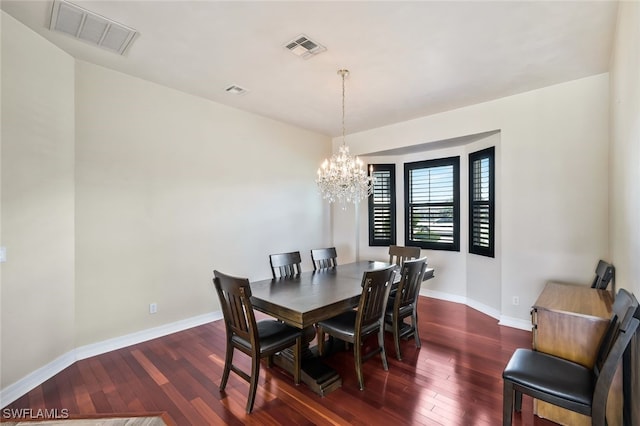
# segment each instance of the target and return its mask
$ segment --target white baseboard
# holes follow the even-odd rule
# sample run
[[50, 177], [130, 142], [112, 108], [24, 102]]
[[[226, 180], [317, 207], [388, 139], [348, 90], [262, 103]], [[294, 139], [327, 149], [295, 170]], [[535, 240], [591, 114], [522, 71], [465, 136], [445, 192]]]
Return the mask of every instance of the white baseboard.
[[423, 288], [420, 289], [420, 295], [421, 295], [447, 301], [464, 304], [467, 305], [467, 298], [462, 296], [456, 295], [450, 293], [442, 292], [437, 291]]
[[47, 380], [74, 363], [76, 360], [75, 355], [75, 351], [71, 350], [57, 358], [48, 364], [30, 373], [23, 378], [1, 390], [0, 391], [0, 407], [4, 408], [11, 403], [37, 386], [43, 383]]
[[222, 318], [222, 313], [219, 311], [189, 318], [149, 329], [143, 330], [126, 335], [79, 347], [75, 349], [76, 360], [80, 360], [150, 340], [168, 335], [177, 332], [218, 320]]
[[499, 325], [530, 331], [531, 331], [531, 324], [530, 320], [525, 320], [513, 317], [504, 316], [496, 309], [488, 306], [466, 297], [427, 289], [421, 289], [420, 293], [421, 295], [447, 301], [464, 304], [478, 311], [497, 319]]
[[174, 333], [221, 319], [222, 315], [221, 311], [216, 311], [148, 329], [73, 349], [14, 383], [0, 390], [0, 407], [5, 407], [19, 398], [77, 361], [118, 349]]
[[511, 327], [528, 331], [532, 331], [532, 324], [530, 320], [524, 320], [519, 318], [504, 316], [500, 316], [499, 325], [503, 325]]
[[498, 320], [500, 319], [501, 315], [500, 311], [487, 305], [485, 305], [472, 299], [467, 299], [467, 306], [472, 308], [489, 316]]

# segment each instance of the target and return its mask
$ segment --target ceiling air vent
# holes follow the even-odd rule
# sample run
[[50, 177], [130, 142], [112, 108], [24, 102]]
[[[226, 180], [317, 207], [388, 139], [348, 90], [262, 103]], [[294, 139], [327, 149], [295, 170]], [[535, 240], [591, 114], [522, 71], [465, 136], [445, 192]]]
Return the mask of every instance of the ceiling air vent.
[[306, 36], [302, 34], [285, 44], [285, 48], [292, 52], [294, 54], [304, 59], [308, 59], [310, 57], [318, 54], [325, 51], [327, 47], [325, 47], [314, 41], [313, 41]]
[[236, 95], [242, 95], [248, 92], [248, 90], [244, 88], [234, 84], [226, 88], [225, 91], [228, 93]]
[[60, 32], [100, 47], [122, 55], [129, 46], [137, 33], [135, 30], [101, 16], [68, 2], [63, 0], [55, 0], [53, 6], [50, 24], [50, 30]]

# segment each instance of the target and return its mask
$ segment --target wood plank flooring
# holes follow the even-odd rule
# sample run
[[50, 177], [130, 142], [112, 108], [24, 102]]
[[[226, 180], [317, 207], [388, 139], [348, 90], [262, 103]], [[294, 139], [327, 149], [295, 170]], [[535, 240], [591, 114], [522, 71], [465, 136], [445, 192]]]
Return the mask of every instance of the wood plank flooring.
[[[66, 409], [73, 415], [166, 412], [176, 425], [238, 425], [245, 424], [268, 425], [465, 425], [492, 426], [502, 424], [502, 370], [516, 347], [531, 347], [531, 333], [497, 325], [496, 320], [466, 306], [420, 296], [419, 311], [421, 350], [415, 347], [413, 340], [402, 341], [403, 361], [397, 361], [390, 332], [385, 338], [390, 370], [385, 373], [378, 355], [364, 363], [365, 391], [358, 389], [352, 352], [340, 352], [327, 359], [327, 363], [337, 369], [343, 378], [343, 387], [323, 398], [316, 395], [303, 384], [295, 387], [291, 377], [277, 367], [269, 368], [262, 364], [254, 411], [250, 416], [244, 412], [249, 385], [232, 373], [225, 392], [218, 390], [223, 367], [225, 339], [223, 323], [218, 321], [77, 362], [5, 408]], [[514, 415], [514, 424], [545, 426], [553, 423], [533, 416], [531, 399], [524, 396], [523, 413]], [[248, 358], [238, 352], [235, 356], [249, 366]]]

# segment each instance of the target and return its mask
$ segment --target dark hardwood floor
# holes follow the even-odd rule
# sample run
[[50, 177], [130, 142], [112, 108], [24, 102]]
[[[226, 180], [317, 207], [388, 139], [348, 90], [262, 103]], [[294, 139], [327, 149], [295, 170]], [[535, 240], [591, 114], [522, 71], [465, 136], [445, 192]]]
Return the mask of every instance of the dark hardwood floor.
[[[364, 363], [365, 391], [359, 390], [355, 373], [352, 351], [333, 354], [326, 362], [338, 370], [343, 378], [343, 387], [323, 398], [316, 395], [303, 384], [295, 387], [291, 377], [277, 367], [267, 368], [263, 361], [254, 410], [250, 416], [244, 413], [248, 384], [232, 373], [224, 394], [218, 390], [223, 366], [225, 338], [223, 323], [219, 321], [80, 361], [69, 367], [11, 404], [6, 408], [67, 409], [73, 415], [165, 412], [178, 425], [230, 424], [291, 425], [402, 425], [413, 424], [436, 425], [471, 425], [494, 426], [502, 423], [502, 371], [515, 347], [531, 347], [531, 332], [498, 326], [496, 320], [463, 305], [422, 297], [419, 302], [421, 349], [416, 349], [413, 340], [402, 341], [403, 361], [396, 361], [392, 337], [387, 332], [386, 343], [390, 371], [384, 372], [378, 355]], [[514, 415], [514, 425], [551, 425], [555, 424], [532, 415], [532, 400], [525, 395], [522, 414]], [[248, 367], [248, 358], [237, 351], [236, 355]]]

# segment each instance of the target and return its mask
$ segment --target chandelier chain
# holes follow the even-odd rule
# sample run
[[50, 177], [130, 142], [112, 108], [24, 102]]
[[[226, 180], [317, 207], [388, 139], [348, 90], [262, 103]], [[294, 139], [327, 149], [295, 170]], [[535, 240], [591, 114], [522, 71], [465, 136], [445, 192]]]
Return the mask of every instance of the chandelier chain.
[[341, 70], [340, 72], [342, 79], [342, 141], [343, 147], [346, 143], [345, 142], [345, 78], [348, 71], [344, 70]]

